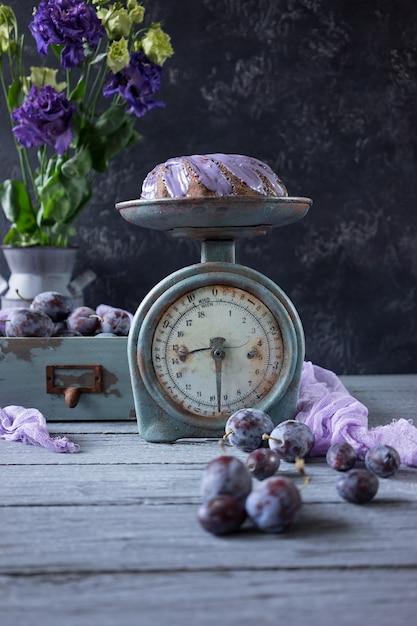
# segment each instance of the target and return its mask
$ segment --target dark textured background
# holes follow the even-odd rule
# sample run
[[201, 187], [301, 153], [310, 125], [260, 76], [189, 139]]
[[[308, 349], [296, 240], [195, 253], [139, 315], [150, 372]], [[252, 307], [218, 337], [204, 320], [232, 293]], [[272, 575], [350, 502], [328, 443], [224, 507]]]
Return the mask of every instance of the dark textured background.
[[[237, 260], [267, 274], [287, 292], [299, 311], [306, 333], [306, 358], [339, 373], [388, 373], [417, 372], [417, 5], [414, 0], [159, 0], [144, 2], [148, 17], [162, 20], [177, 53], [166, 63], [161, 96], [167, 108], [153, 111], [137, 124], [144, 140], [125, 154], [97, 184], [93, 203], [78, 222], [80, 251], [77, 272], [88, 266], [99, 276], [85, 292], [86, 301], [93, 306], [105, 302], [134, 310], [142, 297], [155, 283], [175, 269], [199, 260], [199, 245], [131, 226], [116, 213], [114, 202], [138, 197], [144, 176], [155, 164], [175, 155], [214, 152], [246, 153], [265, 161], [282, 177], [292, 195], [310, 196], [315, 204], [306, 218], [300, 222], [238, 245]], [[0, 164], [3, 178], [18, 175], [17, 166], [11, 163], [11, 140], [6, 134], [6, 120], [1, 119]], [[29, 2], [10, 2], [23, 20], [30, 21]], [[4, 219], [0, 217], [0, 232], [5, 231]], [[0, 272], [8, 273], [1, 258]]]

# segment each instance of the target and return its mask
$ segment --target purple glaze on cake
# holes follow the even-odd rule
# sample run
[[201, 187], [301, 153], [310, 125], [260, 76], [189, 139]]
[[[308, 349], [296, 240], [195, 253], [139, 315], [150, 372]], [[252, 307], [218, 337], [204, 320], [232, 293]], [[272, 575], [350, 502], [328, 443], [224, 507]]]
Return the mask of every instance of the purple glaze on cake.
[[194, 155], [186, 157], [194, 172], [198, 177], [201, 182], [206, 188], [220, 196], [230, 195], [232, 191], [232, 186], [222, 171], [212, 159], [214, 155]]
[[285, 187], [279, 180], [270, 167], [258, 159], [241, 155], [230, 155], [217, 153], [205, 155], [195, 155], [171, 158], [164, 163], [156, 166], [147, 176], [142, 187], [142, 198], [155, 199], [156, 193], [158, 176], [163, 172], [163, 177], [168, 194], [173, 198], [186, 197], [190, 183], [190, 176], [185, 164], [186, 162], [205, 188], [220, 196], [233, 195], [233, 186], [218, 164], [222, 165], [233, 176], [261, 195], [268, 195], [268, 190], [262, 176], [268, 181], [278, 196], [288, 195]]
[[158, 174], [158, 167], [156, 167], [149, 172], [145, 179], [143, 183], [142, 190], [142, 197], [151, 198], [154, 191], [156, 187], [156, 183]]
[[190, 178], [181, 158], [170, 158], [165, 164], [166, 168], [164, 176], [166, 187], [171, 197], [185, 197], [190, 183]]
[[261, 194], [265, 194], [266, 190], [263, 182], [256, 169], [260, 171], [262, 175], [266, 177], [277, 193], [283, 193], [283, 187], [278, 184], [276, 176], [269, 166], [259, 160], [252, 157], [247, 157], [239, 155], [212, 154], [211, 157], [222, 164], [229, 169], [232, 174], [243, 181], [247, 186]]

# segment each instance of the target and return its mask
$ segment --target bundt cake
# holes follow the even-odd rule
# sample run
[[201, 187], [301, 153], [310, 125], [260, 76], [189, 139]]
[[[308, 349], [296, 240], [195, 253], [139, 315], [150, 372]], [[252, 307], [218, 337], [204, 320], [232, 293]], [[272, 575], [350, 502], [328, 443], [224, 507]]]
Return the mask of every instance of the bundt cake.
[[242, 155], [230, 154], [209, 154], [207, 155], [195, 155], [170, 158], [164, 163], [157, 165], [145, 178], [142, 188], [141, 198], [151, 200], [168, 198], [234, 196], [273, 196], [277, 197], [288, 196], [287, 190], [284, 184], [274, 173], [270, 167], [258, 159]]

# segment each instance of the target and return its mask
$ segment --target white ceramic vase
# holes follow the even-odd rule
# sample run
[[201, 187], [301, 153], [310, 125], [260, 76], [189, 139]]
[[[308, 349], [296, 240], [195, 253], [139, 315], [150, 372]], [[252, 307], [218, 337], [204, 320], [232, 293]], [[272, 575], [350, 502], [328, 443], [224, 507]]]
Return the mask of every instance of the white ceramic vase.
[[51, 246], [38, 246], [22, 247], [2, 246], [1, 249], [10, 270], [10, 275], [7, 280], [0, 276], [1, 308], [30, 306], [30, 300], [39, 293], [46, 291], [55, 291], [71, 297], [75, 307], [80, 306], [84, 303], [83, 296], [83, 289], [95, 279], [96, 275], [91, 270], [87, 270], [76, 278], [72, 278], [73, 271], [77, 254], [77, 247], [71, 247], [66, 248]]

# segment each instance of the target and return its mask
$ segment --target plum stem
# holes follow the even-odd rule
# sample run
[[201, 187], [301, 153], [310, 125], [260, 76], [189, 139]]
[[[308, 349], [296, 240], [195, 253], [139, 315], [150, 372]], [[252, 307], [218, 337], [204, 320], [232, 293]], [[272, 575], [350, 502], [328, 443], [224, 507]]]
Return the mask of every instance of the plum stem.
[[295, 462], [295, 466], [297, 470], [305, 479], [301, 489], [303, 489], [309, 484], [311, 480], [311, 476], [308, 475], [305, 471], [305, 462], [304, 458], [300, 457], [296, 457]]
[[18, 289], [15, 290], [17, 295], [20, 300], [27, 302], [30, 304], [32, 303], [32, 299], [30, 299], [23, 297], [20, 293]]
[[227, 440], [230, 435], [234, 434], [234, 431], [232, 430], [227, 431], [225, 434], [224, 434], [222, 439], [225, 441]]
[[267, 433], [265, 433], [262, 435], [262, 439], [264, 440], [268, 440], [270, 439], [277, 442], [277, 443], [281, 445], [283, 442], [282, 440], [277, 438], [273, 437]]

